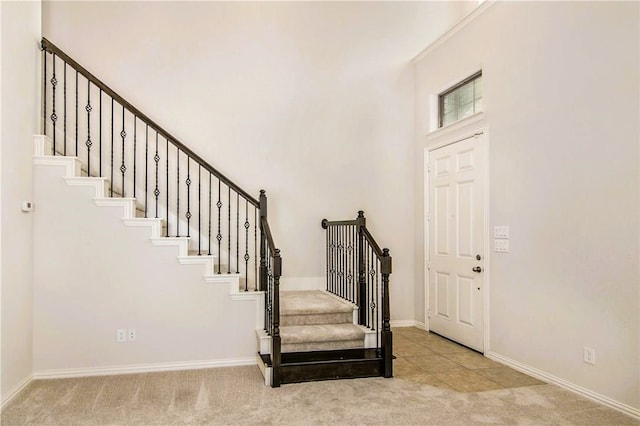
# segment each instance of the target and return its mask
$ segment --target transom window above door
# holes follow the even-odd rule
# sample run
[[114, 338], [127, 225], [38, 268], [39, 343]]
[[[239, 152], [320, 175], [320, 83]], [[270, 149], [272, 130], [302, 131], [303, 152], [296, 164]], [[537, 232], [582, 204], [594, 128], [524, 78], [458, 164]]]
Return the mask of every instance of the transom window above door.
[[482, 111], [483, 104], [482, 79], [482, 70], [457, 84], [439, 95], [439, 127], [445, 126]]

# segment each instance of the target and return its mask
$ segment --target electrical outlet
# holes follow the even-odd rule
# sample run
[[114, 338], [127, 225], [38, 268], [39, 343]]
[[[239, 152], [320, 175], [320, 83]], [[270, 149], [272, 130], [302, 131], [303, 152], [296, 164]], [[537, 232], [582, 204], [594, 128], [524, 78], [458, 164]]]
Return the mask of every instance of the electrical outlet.
[[116, 340], [118, 343], [126, 342], [127, 340], [127, 333], [126, 329], [117, 329], [117, 333]]
[[585, 363], [587, 363], [595, 365], [596, 361], [596, 358], [595, 349], [587, 347], [583, 347], [583, 359]]
[[134, 329], [129, 329], [127, 335], [127, 339], [129, 342], [133, 342], [136, 341], [136, 330]]

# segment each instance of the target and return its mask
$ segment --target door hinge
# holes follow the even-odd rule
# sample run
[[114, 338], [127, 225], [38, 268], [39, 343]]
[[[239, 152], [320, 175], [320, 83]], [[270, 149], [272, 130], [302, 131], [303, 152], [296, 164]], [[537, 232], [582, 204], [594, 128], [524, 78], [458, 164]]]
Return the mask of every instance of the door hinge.
[[431, 311], [429, 308], [427, 311], [427, 318], [430, 318], [431, 316]]

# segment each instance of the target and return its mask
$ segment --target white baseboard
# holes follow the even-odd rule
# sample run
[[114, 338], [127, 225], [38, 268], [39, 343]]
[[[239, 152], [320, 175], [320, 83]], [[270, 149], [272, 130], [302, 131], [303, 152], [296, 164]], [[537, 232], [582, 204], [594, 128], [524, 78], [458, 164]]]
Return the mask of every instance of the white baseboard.
[[198, 369], [226, 367], [256, 365], [256, 359], [253, 355], [252, 357], [219, 360], [191, 361], [168, 363], [142, 364], [118, 366], [87, 368], [59, 369], [38, 371], [33, 373], [33, 379], [51, 379], [94, 376], [114, 375], [169, 371], [191, 370]]
[[635, 408], [570, 382], [533, 367], [527, 365], [514, 360], [494, 352], [485, 352], [485, 356], [490, 359], [510, 367], [538, 379], [558, 386], [573, 392], [591, 400], [600, 403], [630, 416], [636, 419], [640, 420], [640, 409]]
[[406, 327], [415, 327], [420, 329], [425, 330], [425, 323], [414, 320], [391, 320], [390, 323], [391, 327], [399, 327], [397, 328]]
[[426, 326], [424, 322], [416, 321], [415, 322], [414, 326], [419, 329], [427, 331]]
[[21, 382], [17, 385], [10, 391], [9, 391], [7, 395], [3, 397], [0, 406], [0, 412], [22, 391], [32, 382], [34, 376], [28, 376]]

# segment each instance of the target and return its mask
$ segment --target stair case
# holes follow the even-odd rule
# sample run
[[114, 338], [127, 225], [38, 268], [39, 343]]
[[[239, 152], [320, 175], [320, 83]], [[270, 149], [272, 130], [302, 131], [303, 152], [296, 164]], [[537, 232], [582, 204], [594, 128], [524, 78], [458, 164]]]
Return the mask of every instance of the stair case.
[[205, 282], [231, 282], [230, 292], [233, 300], [258, 299], [264, 301], [257, 332], [258, 344], [257, 364], [265, 376], [265, 383], [275, 387], [288, 383], [317, 380], [379, 376], [392, 377], [392, 336], [389, 323], [389, 276], [391, 272], [391, 258], [387, 249], [382, 250], [367, 229], [364, 214], [360, 211], [357, 219], [321, 223], [327, 232], [326, 261], [326, 291], [300, 292], [280, 292], [282, 258], [274, 240], [267, 217], [267, 198], [264, 191], [255, 199], [49, 41], [43, 38], [43, 102], [42, 107], [43, 135], [35, 138], [35, 164], [65, 166], [65, 182], [71, 186], [87, 186], [93, 188], [96, 206], [121, 206], [124, 226], [149, 228], [152, 244], [158, 246], [176, 246], [180, 264], [202, 265]]

